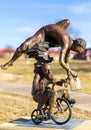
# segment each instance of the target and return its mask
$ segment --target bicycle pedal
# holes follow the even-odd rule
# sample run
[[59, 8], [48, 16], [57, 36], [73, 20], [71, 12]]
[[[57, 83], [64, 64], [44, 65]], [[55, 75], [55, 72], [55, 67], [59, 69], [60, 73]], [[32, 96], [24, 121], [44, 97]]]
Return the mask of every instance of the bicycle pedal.
[[69, 102], [70, 105], [74, 105], [76, 102], [76, 100], [75, 99], [71, 99]]

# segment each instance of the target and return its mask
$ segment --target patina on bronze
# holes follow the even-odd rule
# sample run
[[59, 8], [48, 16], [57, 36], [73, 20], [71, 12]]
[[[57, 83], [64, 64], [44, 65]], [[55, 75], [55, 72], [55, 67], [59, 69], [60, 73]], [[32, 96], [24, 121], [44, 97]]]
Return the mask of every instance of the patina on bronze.
[[63, 19], [65, 20], [60, 21], [55, 24], [50, 24], [45, 26], [38, 30], [35, 34], [24, 41], [16, 50], [13, 56], [6, 64], [2, 65], [1, 64], [1, 69], [6, 69], [10, 66], [13, 65], [13, 64], [17, 58], [19, 58], [23, 53], [27, 53], [28, 50], [34, 47], [37, 43], [42, 43], [40, 42], [44, 43], [47, 42], [49, 43], [49, 47], [61, 46], [61, 48], [59, 60], [59, 64], [66, 70], [67, 74], [68, 74], [69, 71], [73, 76], [77, 76], [77, 73], [71, 70], [68, 63], [69, 63], [69, 58], [70, 50], [72, 50], [79, 53], [83, 52], [85, 50], [86, 44], [85, 40], [81, 39], [81, 38], [74, 40], [70, 37], [66, 31], [66, 30], [68, 27], [70, 23], [71, 22], [67, 19]]

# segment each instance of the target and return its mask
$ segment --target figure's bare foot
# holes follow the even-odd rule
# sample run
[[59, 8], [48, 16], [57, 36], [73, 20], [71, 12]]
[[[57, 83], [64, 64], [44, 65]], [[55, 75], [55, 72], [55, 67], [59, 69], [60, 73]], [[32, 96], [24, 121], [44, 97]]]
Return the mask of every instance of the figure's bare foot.
[[1, 69], [5, 70], [9, 68], [9, 66], [13, 66], [12, 65], [11, 63], [7, 63], [3, 65], [0, 65]]

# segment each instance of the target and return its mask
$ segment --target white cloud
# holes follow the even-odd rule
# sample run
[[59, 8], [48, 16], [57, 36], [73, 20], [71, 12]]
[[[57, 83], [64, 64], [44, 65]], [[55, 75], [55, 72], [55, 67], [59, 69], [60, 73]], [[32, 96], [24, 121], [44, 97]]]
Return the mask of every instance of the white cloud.
[[86, 2], [88, 3], [82, 3], [78, 5], [76, 5], [70, 6], [69, 10], [74, 13], [79, 14], [91, 14], [91, 2]]
[[26, 34], [30, 34], [30, 35], [34, 33], [35, 31], [36, 33], [37, 27], [20, 27], [15, 29], [17, 30], [15, 31]]
[[31, 27], [29, 26], [24, 25], [26, 26], [22, 25], [24, 26], [20, 27], [15, 28], [15, 32], [19, 34], [21, 34], [21, 36], [25, 37], [32, 36], [35, 32], [36, 34], [37, 30], [42, 26], [39, 24], [35, 24], [31, 25]]

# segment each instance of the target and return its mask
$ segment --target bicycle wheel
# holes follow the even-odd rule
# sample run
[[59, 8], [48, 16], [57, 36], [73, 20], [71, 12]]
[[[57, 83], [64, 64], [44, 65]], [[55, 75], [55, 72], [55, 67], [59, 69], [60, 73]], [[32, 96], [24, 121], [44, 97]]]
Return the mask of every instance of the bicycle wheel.
[[51, 117], [52, 120], [57, 124], [61, 125], [67, 123], [70, 119], [72, 114], [71, 107], [67, 100], [63, 99], [64, 98], [60, 99], [62, 98], [57, 98], [55, 105], [55, 107], [53, 109], [53, 115]]
[[42, 121], [42, 114], [40, 110], [36, 109], [31, 113], [31, 119], [35, 124], [39, 125]]

